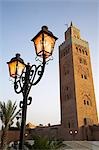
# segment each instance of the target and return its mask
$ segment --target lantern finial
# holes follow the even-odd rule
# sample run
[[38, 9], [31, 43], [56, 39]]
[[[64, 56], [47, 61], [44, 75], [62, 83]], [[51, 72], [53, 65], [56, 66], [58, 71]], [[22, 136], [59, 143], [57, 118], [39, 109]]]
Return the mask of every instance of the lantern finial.
[[43, 30], [44, 30], [48, 31], [48, 27], [45, 25], [40, 28]]
[[20, 56], [20, 54], [18, 52], [16, 55], [16, 58], [19, 58]]

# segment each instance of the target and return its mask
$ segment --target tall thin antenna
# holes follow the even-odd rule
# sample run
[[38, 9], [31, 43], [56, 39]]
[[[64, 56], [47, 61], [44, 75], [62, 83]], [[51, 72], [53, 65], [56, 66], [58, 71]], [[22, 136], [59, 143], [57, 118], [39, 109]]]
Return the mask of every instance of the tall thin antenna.
[[65, 24], [67, 28], [68, 30], [68, 24]]

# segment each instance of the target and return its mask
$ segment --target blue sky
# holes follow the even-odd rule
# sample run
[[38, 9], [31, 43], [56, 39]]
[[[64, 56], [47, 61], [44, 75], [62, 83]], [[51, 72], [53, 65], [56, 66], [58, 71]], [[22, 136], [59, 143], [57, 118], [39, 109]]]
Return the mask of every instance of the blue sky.
[[64, 40], [64, 33], [67, 28], [66, 23], [69, 27], [71, 20], [73, 24], [79, 28], [81, 33], [81, 37], [88, 41], [90, 49], [92, 66], [94, 83], [96, 98], [98, 113], [99, 115], [99, 91], [98, 93], [99, 85], [99, 65], [98, 67], [99, 61], [99, 49], [98, 51], [99, 43], [99, 13], [99, 4], [98, 0], [80, 0], [80, 2], [77, 0], [45, 0], [4, 0], [0, 0], [0, 63], [0, 74], [1, 72], [0, 81], [0, 101], [6, 101], [10, 99], [13, 101], [17, 101], [17, 105], [22, 99], [22, 95], [17, 95], [14, 91], [13, 87], [13, 83], [9, 77], [8, 67], [6, 63], [8, 61], [13, 57], [14, 57], [17, 52], [20, 53], [25, 62], [29, 62], [32, 64], [36, 64], [35, 57], [36, 57], [35, 52], [34, 46], [31, 40], [39, 31], [43, 25], [47, 25], [49, 29], [54, 33], [54, 35], [58, 37], [58, 39], [55, 46], [53, 55], [54, 59], [48, 63], [42, 79], [36, 86], [32, 87], [30, 94], [33, 98], [32, 105], [28, 106], [27, 117], [27, 122], [30, 122], [34, 124], [48, 124], [49, 122], [52, 124], [56, 124], [60, 123], [60, 95], [59, 90], [60, 92], [59, 85], [59, 62], [58, 47]]

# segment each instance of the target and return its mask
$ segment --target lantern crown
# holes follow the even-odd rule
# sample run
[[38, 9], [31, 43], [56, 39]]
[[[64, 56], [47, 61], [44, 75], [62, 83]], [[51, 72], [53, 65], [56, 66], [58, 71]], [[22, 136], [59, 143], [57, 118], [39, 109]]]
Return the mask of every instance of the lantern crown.
[[48, 35], [53, 37], [54, 39], [55, 37], [55, 40], [59, 39], [55, 36], [54, 36], [52, 32], [47, 29], [49, 28], [45, 25], [41, 27], [41, 29], [35, 37], [33, 37], [31, 41], [33, 41], [34, 43], [34, 41], [42, 32], [48, 34]]
[[15, 57], [13, 57], [8, 63], [7, 61], [8, 64], [15, 61], [19, 61], [21, 63], [25, 65], [25, 64], [22, 58], [20, 58], [20, 54], [18, 52]]

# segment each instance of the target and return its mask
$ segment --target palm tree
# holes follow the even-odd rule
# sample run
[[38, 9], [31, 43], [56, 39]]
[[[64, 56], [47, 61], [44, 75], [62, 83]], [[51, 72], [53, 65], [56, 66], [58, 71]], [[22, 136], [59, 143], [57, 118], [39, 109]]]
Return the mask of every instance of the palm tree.
[[25, 147], [27, 147], [31, 150], [55, 150], [60, 148], [60, 149], [65, 146], [61, 140], [56, 140], [52, 138], [53, 139], [49, 139], [45, 137], [36, 136], [32, 139], [34, 140], [34, 144], [32, 145], [31, 146], [28, 142], [24, 144], [27, 146]]
[[7, 132], [9, 129], [9, 128], [13, 123], [14, 118], [20, 113], [21, 109], [17, 111], [17, 107], [16, 102], [12, 103], [11, 99], [10, 101], [9, 99], [7, 103], [3, 102], [0, 102], [0, 106], [1, 112], [2, 114], [1, 119], [3, 126], [2, 124], [2, 129], [1, 144], [1, 148], [2, 150], [6, 150], [7, 148]]

